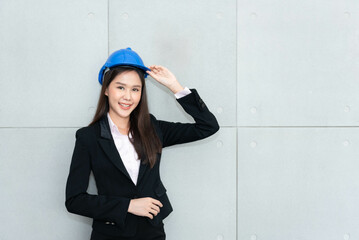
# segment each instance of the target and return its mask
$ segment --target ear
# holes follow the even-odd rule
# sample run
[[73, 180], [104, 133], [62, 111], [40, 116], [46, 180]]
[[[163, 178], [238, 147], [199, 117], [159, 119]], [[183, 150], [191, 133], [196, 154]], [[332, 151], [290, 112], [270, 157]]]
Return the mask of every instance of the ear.
[[108, 96], [108, 88], [106, 88], [105, 93], [106, 96]]

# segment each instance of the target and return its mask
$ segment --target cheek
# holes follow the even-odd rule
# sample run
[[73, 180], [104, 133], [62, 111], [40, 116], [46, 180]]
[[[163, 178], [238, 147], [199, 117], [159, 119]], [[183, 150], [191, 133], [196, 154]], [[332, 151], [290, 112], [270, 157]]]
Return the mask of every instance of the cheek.
[[138, 96], [136, 96], [136, 103], [138, 104], [141, 99], [141, 94], [138, 94]]
[[119, 95], [119, 91], [113, 90], [115, 91], [110, 91], [109, 94], [110, 95], [112, 99], [114, 99], [118, 98], [120, 94]]

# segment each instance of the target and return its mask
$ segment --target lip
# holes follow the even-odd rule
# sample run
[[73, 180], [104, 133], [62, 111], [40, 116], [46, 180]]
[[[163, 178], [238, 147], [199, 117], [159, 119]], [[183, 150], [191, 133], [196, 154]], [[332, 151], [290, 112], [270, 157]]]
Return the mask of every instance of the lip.
[[[121, 103], [120, 101], [119, 105], [123, 110], [127, 110], [131, 108], [132, 104]], [[120, 104], [125, 104], [130, 106], [126, 107], [125, 107]]]
[[121, 102], [118, 103], [122, 104], [132, 106], [132, 104]]

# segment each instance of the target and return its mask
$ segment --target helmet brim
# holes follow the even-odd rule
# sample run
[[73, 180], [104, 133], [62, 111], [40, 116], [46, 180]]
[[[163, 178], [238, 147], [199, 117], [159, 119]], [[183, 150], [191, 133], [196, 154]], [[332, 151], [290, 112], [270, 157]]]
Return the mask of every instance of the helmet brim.
[[131, 64], [118, 64], [110, 66], [106, 66], [106, 63], [101, 69], [99, 73], [98, 80], [101, 85], [102, 85], [103, 79], [104, 74], [107, 69], [110, 70], [112, 68], [119, 66], [124, 66], [135, 69], [139, 69], [143, 71], [144, 73], [144, 78], [147, 78], [148, 74], [147, 75], [146, 71], [150, 71], [152, 70], [144, 66], [142, 66]]

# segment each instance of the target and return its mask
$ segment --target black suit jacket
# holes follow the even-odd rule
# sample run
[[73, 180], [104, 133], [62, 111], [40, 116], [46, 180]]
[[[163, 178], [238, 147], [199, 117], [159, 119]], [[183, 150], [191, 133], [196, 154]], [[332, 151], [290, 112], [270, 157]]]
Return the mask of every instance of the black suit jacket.
[[[76, 140], [66, 187], [66, 207], [69, 212], [93, 218], [93, 229], [99, 232], [115, 236], [132, 236], [136, 234], [138, 216], [127, 212], [130, 200], [135, 198], [150, 197], [157, 199], [163, 204], [158, 215], [152, 219], [145, 217], [153, 225], [161, 224], [163, 219], [167, 217], [173, 210], [166, 193], [166, 189], [162, 183], [159, 173], [161, 154], [157, 154], [157, 161], [152, 169], [146, 164], [140, 164], [139, 174], [136, 186], [132, 181], [123, 163], [114, 143], [106, 115], [93, 125], [81, 128], [76, 131]], [[163, 148], [172, 145], [190, 142], [206, 138], [219, 130], [219, 126], [215, 117], [209, 110], [195, 89], [191, 89], [191, 93], [177, 100], [186, 112], [194, 118], [195, 123], [183, 123], [158, 120], [151, 114], [151, 121], [161, 141]], [[98, 195], [87, 194], [90, 171], [93, 173], [98, 191]]]

